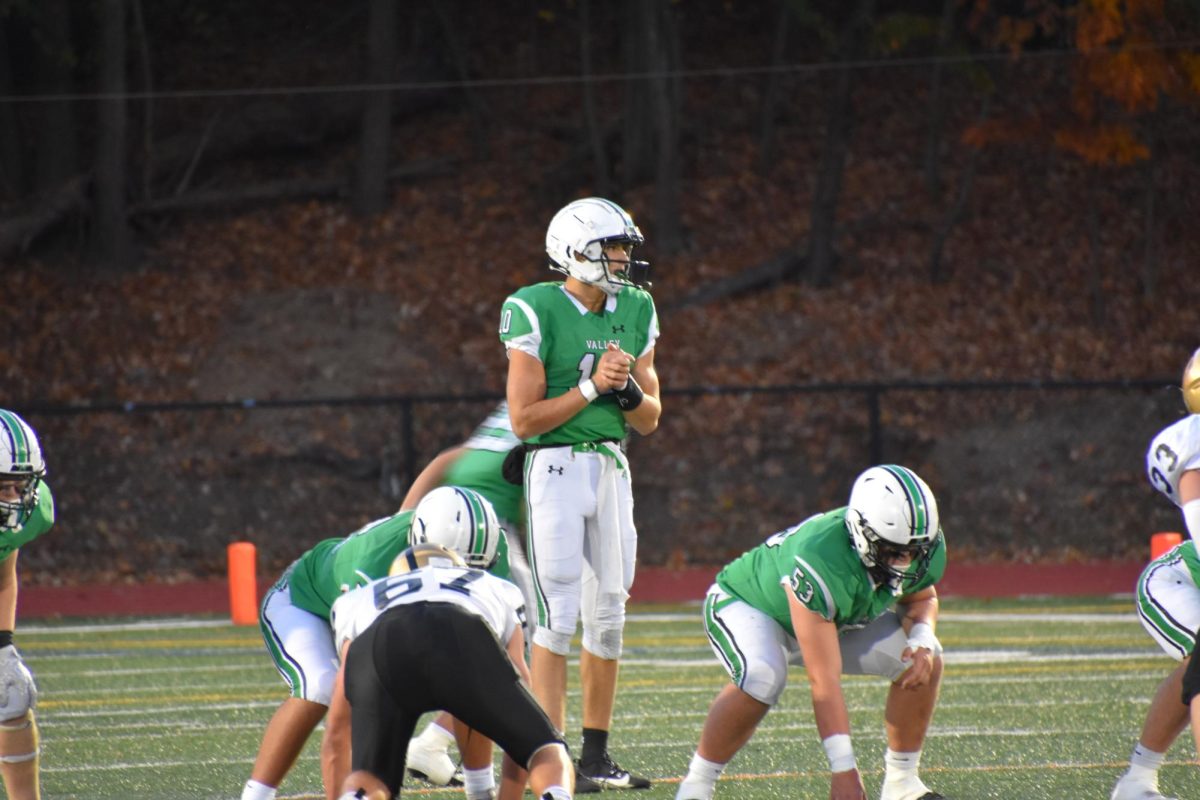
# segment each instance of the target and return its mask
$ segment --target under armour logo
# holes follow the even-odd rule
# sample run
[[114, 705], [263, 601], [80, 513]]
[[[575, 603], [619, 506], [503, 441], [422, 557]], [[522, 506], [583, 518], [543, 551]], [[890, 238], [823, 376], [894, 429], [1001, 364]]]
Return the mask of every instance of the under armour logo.
[[561, 466], [548, 465], [548, 474], [557, 474], [562, 475], [565, 469]]
[[615, 325], [611, 327], [614, 334], [621, 333], [625, 332], [625, 325]]

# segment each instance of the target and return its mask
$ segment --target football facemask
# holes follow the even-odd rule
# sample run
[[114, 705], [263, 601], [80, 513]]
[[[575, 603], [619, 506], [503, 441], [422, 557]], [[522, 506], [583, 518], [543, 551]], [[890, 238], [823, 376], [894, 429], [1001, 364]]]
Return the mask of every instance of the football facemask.
[[39, 501], [38, 488], [46, 470], [39, 442], [31, 427], [15, 413], [0, 409], [0, 480], [8, 484], [16, 484], [16, 499], [0, 498], [0, 529], [14, 529], [23, 526], [31, 516]]

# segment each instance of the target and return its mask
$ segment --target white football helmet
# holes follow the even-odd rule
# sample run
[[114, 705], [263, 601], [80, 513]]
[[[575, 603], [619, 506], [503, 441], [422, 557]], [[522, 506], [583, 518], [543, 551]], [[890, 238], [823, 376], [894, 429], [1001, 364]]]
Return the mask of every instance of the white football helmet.
[[1200, 414], [1200, 348], [1198, 348], [1192, 356], [1184, 370], [1181, 386], [1185, 404], [1189, 412], [1193, 414]]
[[[930, 560], [941, 531], [936, 500], [926, 483], [912, 471], [902, 466], [883, 465], [869, 468], [858, 476], [852, 488], [846, 515], [846, 523], [851, 540], [861, 560], [876, 584], [901, 589], [916, 584], [927, 572]], [[909, 563], [903, 566], [893, 565], [892, 561], [906, 555], [911, 557]]]
[[[633, 248], [644, 244], [644, 238], [628, 213], [617, 204], [602, 198], [593, 197], [574, 201], [563, 208], [553, 217], [547, 229], [546, 246], [551, 268], [599, 288], [609, 295], [616, 295], [623, 286], [647, 286], [648, 262], [632, 260]], [[625, 245], [628, 260], [624, 263], [609, 260], [603, 247], [613, 244]]]
[[439, 544], [433, 543], [425, 543], [412, 546], [399, 553], [393, 561], [389, 569], [389, 576], [401, 575], [427, 566], [458, 567], [463, 567], [467, 566], [462, 557], [456, 552]]
[[439, 544], [459, 554], [468, 566], [483, 569], [490, 569], [495, 562], [501, 531], [495, 511], [490, 502], [474, 490], [455, 486], [444, 486], [433, 490], [423, 497], [414, 510], [410, 539], [413, 545], [428, 543]]
[[20, 496], [16, 501], [0, 500], [0, 529], [15, 529], [23, 526], [32, 514], [39, 501], [38, 487], [46, 472], [42, 451], [35, 433], [26, 422], [13, 412], [0, 409], [0, 479], [17, 479], [21, 481]]

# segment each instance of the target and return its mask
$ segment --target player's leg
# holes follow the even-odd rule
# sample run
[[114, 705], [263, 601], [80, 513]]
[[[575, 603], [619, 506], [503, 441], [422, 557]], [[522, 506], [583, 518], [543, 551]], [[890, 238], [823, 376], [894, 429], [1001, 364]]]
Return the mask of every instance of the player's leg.
[[596, 454], [587, 457], [593, 462], [596, 504], [594, 517], [586, 523], [581, 603], [583, 636], [580, 660], [583, 715], [583, 737], [579, 760], [579, 773], [607, 788], [650, 788], [650, 781], [621, 767], [609, 753], [609, 739], [616, 694], [625, 620], [625, 605], [634, 577], [638, 536], [633, 518], [633, 501], [629, 469], [609, 455]]
[[704, 723], [699, 744], [676, 794], [677, 800], [710, 800], [714, 795], [717, 781], [727, 765], [752, 736], [758, 725], [778, 699], [786, 684], [790, 646], [788, 638], [778, 624], [767, 615], [728, 595], [714, 585], [708, 592], [703, 609], [705, 629], [713, 652], [729, 674], [732, 682], [721, 690], [711, 705]]
[[242, 800], [270, 800], [298, 757], [309, 737], [326, 713], [332, 694], [337, 662], [328, 622], [292, 604], [285, 577], [267, 592], [260, 611], [260, 626], [268, 652], [291, 692], [271, 718], [262, 738], [250, 779], [243, 788]]
[[17, 717], [0, 722], [0, 772], [9, 800], [37, 800], [40, 796], [39, 773], [39, 734], [32, 707]]
[[1164, 797], [1159, 790], [1158, 775], [1167, 751], [1188, 722], [1188, 707], [1181, 698], [1189, 656], [1195, 645], [1195, 634], [1200, 625], [1200, 592], [1176, 549], [1147, 565], [1139, 578], [1136, 601], [1139, 617], [1145, 629], [1164, 651], [1181, 662], [1160, 684], [1148, 709], [1139, 739], [1130, 755], [1129, 766], [1118, 780], [1111, 794], [1112, 800], [1151, 800]]
[[938, 699], [943, 668], [941, 652], [934, 653], [932, 674], [928, 682], [920, 687], [903, 688], [896, 682], [909, 665], [901, 659], [907, 644], [907, 637], [895, 612], [888, 611], [864, 628], [844, 634], [840, 639], [844, 673], [876, 675], [892, 680], [885, 707], [885, 722], [887, 742], [882, 800], [935, 800], [942, 796], [929, 789], [919, 776], [919, 765], [924, 742]]
[[594, 497], [588, 484], [587, 459], [575, 459], [569, 447], [533, 450], [528, 455], [526, 469], [526, 491], [529, 558], [536, 598], [535, 623], [530, 663], [533, 692], [555, 725], [563, 729], [566, 713], [567, 657], [579, 617], [584, 519], [594, 505]]
[[386, 612], [353, 641], [347, 652], [344, 675], [344, 690], [351, 709], [351, 774], [343, 784], [343, 790], [351, 789], [349, 777], [365, 772], [383, 784], [392, 797], [399, 793], [404, 773], [407, 748], [421, 714], [437, 702], [426, 693], [428, 677], [424, 669], [431, 652], [436, 652], [436, 641], [441, 631], [424, 626], [419, 614], [410, 614], [411, 608], [399, 607]]

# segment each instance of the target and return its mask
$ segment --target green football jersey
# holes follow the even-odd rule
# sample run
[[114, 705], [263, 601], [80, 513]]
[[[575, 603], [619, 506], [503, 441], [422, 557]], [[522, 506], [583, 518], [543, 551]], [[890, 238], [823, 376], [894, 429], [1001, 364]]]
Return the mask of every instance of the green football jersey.
[[55, 520], [53, 497], [49, 486], [39, 480], [38, 491], [38, 501], [29, 518], [20, 528], [0, 530], [0, 560], [4, 560], [23, 545], [42, 535], [51, 528]]
[[[804, 606], [837, 625], [839, 630], [862, 627], [881, 615], [897, 601], [897, 594], [888, 586], [875, 587], [851, 542], [845, 523], [846, 508], [842, 507], [810, 518], [793, 527], [772, 536], [725, 567], [715, 580], [723, 590], [772, 617], [790, 634], [793, 630], [786, 591], [794, 593]], [[913, 593], [936, 583], [944, 575], [947, 551], [940, 533], [927, 573], [908, 593]]]
[[442, 485], [460, 486], [476, 490], [491, 503], [500, 519], [514, 525], [522, 524], [524, 508], [524, 487], [507, 482], [502, 475], [502, 465], [509, 451], [521, 442], [513, 433], [506, 402], [501, 402], [477, 428], [463, 445], [465, 450], [448, 469], [442, 481]]
[[[562, 282], [545, 282], [522, 288], [507, 299], [502, 307], [499, 335], [502, 342], [539, 358], [545, 370], [547, 399], [562, 395], [592, 376], [599, 359], [610, 343], [615, 343], [638, 359], [653, 347], [659, 333], [657, 316], [652, 298], [645, 290], [624, 286], [616, 296], [608, 299], [604, 310], [598, 314], [588, 311], [566, 291]], [[564, 424], [527, 441], [534, 444], [567, 444], [624, 439], [627, 433], [625, 420], [615, 397], [608, 392], [591, 403]]]
[[[392, 516], [371, 522], [346, 537], [323, 540], [300, 557], [283, 577], [289, 584], [292, 604], [327, 620], [333, 602], [345, 592], [387, 575], [396, 555], [409, 547], [413, 510], [406, 510]], [[509, 579], [508, 548], [506, 538], [502, 535], [498, 542], [496, 563], [490, 571], [501, 578]]]

